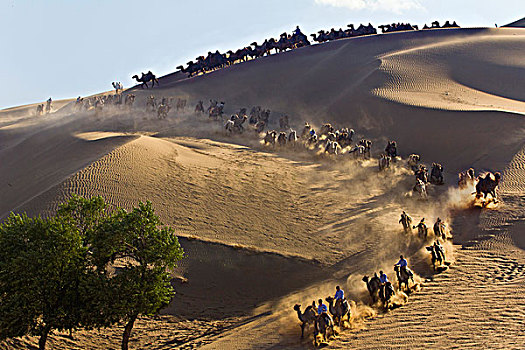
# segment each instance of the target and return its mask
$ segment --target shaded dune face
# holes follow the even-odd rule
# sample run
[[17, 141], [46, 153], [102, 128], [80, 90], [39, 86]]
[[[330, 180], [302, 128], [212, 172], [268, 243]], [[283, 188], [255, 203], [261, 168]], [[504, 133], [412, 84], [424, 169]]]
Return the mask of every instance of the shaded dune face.
[[[313, 301], [333, 294], [336, 283], [342, 286], [348, 299], [355, 300], [353, 329], [367, 328], [367, 332], [347, 331], [330, 345], [336, 348], [380, 348], [388, 338], [396, 348], [447, 348], [452, 342], [463, 348], [478, 348], [493, 344], [500, 348], [520, 348], [525, 344], [522, 329], [525, 254], [521, 232], [525, 183], [523, 142], [525, 97], [520, 85], [525, 79], [525, 31], [521, 29], [461, 29], [396, 33], [341, 40], [242, 63], [218, 71], [188, 79], [177, 73], [159, 79], [161, 87], [148, 90], [137, 88], [126, 91], [137, 96], [135, 110], [116, 110], [97, 117], [93, 112], [76, 112], [71, 103], [50, 116], [38, 118], [22, 111], [0, 111], [0, 182], [1, 186], [0, 218], [15, 209], [32, 215], [53, 213], [70, 194], [104, 196], [111, 207], [130, 208], [140, 200], [150, 200], [163, 221], [176, 228], [187, 255], [172, 275], [177, 296], [158, 318], [138, 321], [136, 347], [167, 349], [179, 344], [215, 348], [305, 348], [312, 339], [300, 343], [297, 315], [291, 309], [298, 302], [303, 309]], [[334, 160], [303, 149], [274, 149], [262, 146], [257, 135], [225, 136], [220, 125], [192, 113], [197, 100], [203, 100], [205, 109], [210, 98], [226, 102], [226, 115], [257, 104], [272, 111], [270, 128], [277, 128], [279, 116], [289, 114], [291, 126], [300, 133], [306, 120], [317, 129], [325, 122], [356, 129], [355, 141], [363, 137], [373, 140], [372, 161], [356, 162], [344, 156]], [[396, 283], [392, 267], [401, 252], [407, 256], [420, 284], [430, 278], [406, 306], [364, 323], [364, 317], [379, 312], [367, 306], [369, 296], [362, 278], [383, 269]], [[396, 140], [403, 159], [416, 152], [427, 166], [436, 161], [444, 165], [446, 185], [430, 187], [428, 203], [410, 196], [414, 175], [401, 165], [386, 175], [377, 173], [377, 157], [389, 140]], [[429, 256], [416, 236], [406, 236], [397, 220], [405, 209], [417, 223], [424, 216], [430, 228], [437, 217], [444, 219], [455, 239], [444, 246], [453, 268], [433, 276]], [[477, 170], [503, 171], [499, 192], [503, 204], [492, 210], [466, 209], [473, 189], [455, 190], [457, 173], [472, 166]], [[148, 95], [188, 99], [189, 112], [169, 114], [165, 121], [143, 110]], [[121, 330], [115, 327], [101, 331], [79, 331], [72, 342], [80, 347], [107, 348], [118, 342]], [[57, 334], [51, 339], [58, 348], [73, 346]], [[21, 349], [35, 339], [29, 338], [9, 345]]]

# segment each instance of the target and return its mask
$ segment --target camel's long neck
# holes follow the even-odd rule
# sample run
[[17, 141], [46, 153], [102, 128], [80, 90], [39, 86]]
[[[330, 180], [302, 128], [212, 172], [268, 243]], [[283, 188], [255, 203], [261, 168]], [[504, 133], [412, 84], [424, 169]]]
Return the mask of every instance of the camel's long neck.
[[298, 316], [299, 320], [302, 322], [304, 321], [300, 310], [299, 308], [297, 311], [296, 309]]

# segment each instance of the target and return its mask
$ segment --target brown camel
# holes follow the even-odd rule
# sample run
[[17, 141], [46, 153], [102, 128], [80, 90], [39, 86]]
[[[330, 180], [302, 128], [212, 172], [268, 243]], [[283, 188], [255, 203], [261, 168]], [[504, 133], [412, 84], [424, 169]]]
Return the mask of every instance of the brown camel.
[[476, 189], [476, 198], [481, 198], [483, 195], [483, 199], [486, 199], [488, 194], [492, 195], [491, 196], [496, 204], [498, 202], [495, 190], [497, 187], [501, 178], [501, 173], [497, 172], [493, 174], [488, 172], [485, 176], [479, 176], [478, 181], [475, 187]]
[[301, 313], [300, 306], [300, 304], [296, 304], [293, 308], [297, 313], [298, 317], [301, 322], [301, 338], [304, 338], [304, 329], [307, 325], [315, 323], [317, 318], [317, 314], [312, 305], [307, 306], [303, 313]]
[[350, 312], [350, 308], [347, 300], [337, 299], [336, 298], [334, 306], [334, 298], [330, 296], [325, 299], [329, 304], [329, 310], [338, 326], [341, 327], [345, 315], [349, 322], [351, 316]]
[[370, 280], [368, 276], [364, 276], [362, 280], [367, 284], [367, 288], [372, 299], [373, 304], [374, 303], [378, 301], [379, 296], [380, 286], [381, 284], [378, 276], [374, 275]]
[[[319, 346], [322, 342], [327, 342], [329, 338], [335, 335], [335, 331], [333, 327], [333, 320], [328, 314], [324, 313], [321, 315], [317, 316], [314, 325], [314, 342], [315, 346]], [[318, 339], [318, 335], [321, 335], [321, 340]]]

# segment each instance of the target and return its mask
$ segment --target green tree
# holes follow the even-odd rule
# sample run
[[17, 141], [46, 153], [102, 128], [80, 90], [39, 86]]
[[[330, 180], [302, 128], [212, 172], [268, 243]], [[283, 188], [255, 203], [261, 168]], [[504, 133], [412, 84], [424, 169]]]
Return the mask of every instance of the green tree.
[[[119, 210], [115, 212], [111, 219], [104, 222], [98, 229], [93, 231], [90, 237], [90, 245], [98, 271], [105, 271], [107, 276], [111, 306], [106, 309], [111, 315], [106, 316], [112, 319], [118, 319], [126, 323], [121, 344], [122, 350], [127, 350], [129, 340], [134, 323], [139, 315], [153, 315], [161, 308], [169, 303], [175, 293], [170, 282], [171, 278], [169, 272], [183, 256], [183, 251], [172, 228], [163, 226], [158, 217], [154, 213], [150, 201], [140, 204], [130, 212]], [[115, 272], [107, 267], [116, 268]]]
[[49, 332], [53, 329], [64, 330], [71, 330], [79, 326], [80, 320], [79, 308], [77, 304], [79, 300], [79, 286], [89, 280], [89, 270], [86, 265], [86, 248], [78, 231], [59, 216], [46, 219], [30, 218], [25, 215], [11, 214], [0, 227], [0, 338], [20, 336], [28, 334], [40, 336], [39, 348], [44, 349]]
[[150, 202], [140, 204], [130, 212], [119, 209], [109, 213], [102, 197], [88, 199], [75, 196], [59, 207], [56, 215], [46, 219], [30, 218], [25, 215], [11, 214], [0, 226], [0, 339], [30, 334], [40, 336], [39, 348], [44, 350], [47, 338], [51, 330], [73, 330], [80, 327], [87, 328], [108, 326], [119, 321], [126, 322], [121, 349], [127, 349], [133, 325], [139, 315], [151, 315], [169, 303], [174, 294], [169, 272], [184, 255], [173, 229], [164, 227], [154, 212]]

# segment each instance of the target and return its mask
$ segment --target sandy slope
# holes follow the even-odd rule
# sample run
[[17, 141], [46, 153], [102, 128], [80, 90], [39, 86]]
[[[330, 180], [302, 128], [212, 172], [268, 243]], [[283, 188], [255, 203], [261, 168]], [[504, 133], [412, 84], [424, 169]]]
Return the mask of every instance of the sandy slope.
[[525, 18], [523, 18], [521, 19], [506, 25], [503, 27], [525, 27]]
[[[363, 305], [369, 302], [362, 276], [384, 268], [392, 279], [392, 265], [400, 253], [407, 254], [423, 288], [403, 307], [365, 322], [360, 316], [331, 346], [337, 348], [393, 348], [520, 348], [525, 347], [523, 289], [525, 250], [521, 221], [525, 215], [521, 206], [525, 187], [523, 139], [525, 96], [518, 87], [525, 77], [525, 29], [466, 29], [400, 33], [338, 41], [252, 61], [192, 79], [182, 79], [178, 73], [161, 79], [162, 88], [149, 91], [135, 91], [140, 109], [147, 94], [188, 98], [190, 107], [199, 99], [224, 99], [228, 113], [257, 104], [271, 109], [274, 126], [280, 115], [287, 113], [298, 130], [305, 119], [318, 126], [325, 121], [355, 128], [358, 135], [373, 138], [375, 155], [381, 152], [387, 139], [396, 139], [403, 157], [417, 151], [427, 164], [437, 160], [445, 166], [447, 186], [430, 188], [431, 200], [424, 203], [409, 196], [413, 176], [401, 165], [388, 174], [377, 174], [376, 161], [357, 163], [346, 157], [336, 160], [299, 149], [275, 150], [262, 147], [252, 134], [230, 139], [205, 117], [174, 112], [163, 122], [142, 111], [115, 111], [96, 117], [92, 112], [74, 113], [70, 109], [37, 119], [0, 113], [0, 151], [1, 217], [14, 209], [34, 214], [52, 212], [69, 194], [103, 195], [111, 205], [129, 207], [141, 200], [151, 200], [163, 220], [177, 228], [187, 255], [173, 275], [177, 296], [158, 318], [140, 320], [131, 345], [137, 348], [310, 348], [311, 338], [300, 342], [297, 317], [290, 308], [296, 303], [306, 305], [333, 292], [334, 284], [341, 284], [363, 317], [376, 313]], [[398, 222], [401, 210], [406, 210], [417, 220], [424, 216], [430, 226], [439, 215], [453, 225], [454, 243], [446, 246], [453, 268], [434, 276], [420, 239], [402, 234]], [[465, 210], [471, 191], [455, 191], [456, 172], [472, 166], [479, 170], [503, 170], [502, 204], [494, 210]], [[121, 329], [76, 333], [73, 340], [57, 334], [50, 338], [54, 348], [117, 348]], [[10, 348], [26, 348], [36, 340], [24, 337], [1, 345]]]

